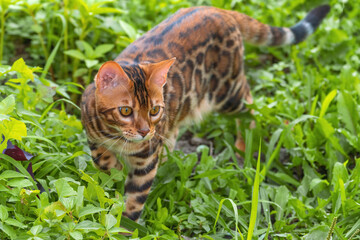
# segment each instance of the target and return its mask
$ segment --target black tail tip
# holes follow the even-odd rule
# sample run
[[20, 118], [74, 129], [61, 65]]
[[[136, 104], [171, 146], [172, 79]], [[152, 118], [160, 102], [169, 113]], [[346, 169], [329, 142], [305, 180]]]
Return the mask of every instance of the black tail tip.
[[319, 26], [322, 21], [326, 16], [329, 12], [331, 8], [330, 7], [330, 6], [326, 4], [327, 5], [322, 5], [315, 8], [308, 13], [304, 20], [305, 21], [309, 23], [310, 23], [314, 30]]

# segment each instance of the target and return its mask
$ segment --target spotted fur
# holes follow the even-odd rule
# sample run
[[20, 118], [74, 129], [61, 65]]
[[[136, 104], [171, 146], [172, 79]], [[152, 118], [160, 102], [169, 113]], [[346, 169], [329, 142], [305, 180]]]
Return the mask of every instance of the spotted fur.
[[[223, 10], [211, 7], [195, 7], [180, 10], [131, 44], [113, 61], [105, 63], [100, 69], [95, 78], [95, 82], [87, 87], [83, 95], [81, 107], [83, 124], [86, 130], [94, 164], [101, 170], [108, 171], [112, 168], [122, 169], [116, 155], [120, 155], [129, 164], [130, 169], [125, 188], [127, 199], [124, 215], [133, 220], [138, 220], [154, 179], [159, 162], [159, 154], [164, 144], [173, 146], [177, 135], [177, 130], [182, 124], [198, 122], [205, 115], [213, 111], [230, 114], [245, 110], [244, 99], [248, 102], [252, 101], [250, 90], [244, 74], [243, 59], [244, 48], [243, 41], [259, 45], [276, 46], [299, 43], [314, 31], [329, 11], [329, 6], [324, 5], [313, 10], [300, 22], [292, 28], [281, 28], [265, 25], [250, 17], [234, 11]], [[239, 134], [236, 146], [244, 150], [244, 144]], [[155, 117], [151, 115], [151, 109], [160, 110]]]

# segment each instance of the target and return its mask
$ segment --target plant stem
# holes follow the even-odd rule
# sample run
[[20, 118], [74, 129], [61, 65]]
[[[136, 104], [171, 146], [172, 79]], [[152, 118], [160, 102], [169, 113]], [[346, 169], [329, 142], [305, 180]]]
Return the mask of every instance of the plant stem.
[[[87, 31], [86, 30], [88, 23], [88, 22], [85, 18], [85, 22], [84, 20], [81, 34], [79, 38], [80, 41], [84, 40], [84, 39], [86, 36]], [[73, 69], [72, 73], [74, 74], [77, 70], [79, 64], [79, 60], [77, 59], [75, 59], [73, 63]], [[76, 77], [73, 76], [73, 82], [77, 83], [78, 82]]]
[[88, 71], [88, 76], [86, 80], [86, 85], [88, 85], [91, 81], [92, 70], [93, 70], [91, 67]]
[[1, 14], [1, 29], [0, 46], [0, 66], [3, 58], [3, 46], [4, 42], [5, 28], [5, 11], [2, 11]]
[[[43, 50], [46, 60], [47, 62], [48, 58], [48, 52], [45, 45], [45, 41], [44, 40], [41, 32], [38, 32], [38, 34], [41, 46]], [[36, 25], [40, 26], [37, 21], [33, 13], [32, 12], [30, 13], [33, 20], [35, 24]]]
[[[65, 52], [68, 48], [68, 22], [71, 22], [69, 21], [68, 20], [68, 1], [65, 0], [64, 3], [64, 17], [66, 22], [64, 28], [64, 50]], [[62, 71], [64, 75], [64, 79], [67, 79], [68, 75], [68, 67], [67, 69], [68, 63], [68, 58], [66, 54], [63, 54], [64, 56], [63, 71]]]

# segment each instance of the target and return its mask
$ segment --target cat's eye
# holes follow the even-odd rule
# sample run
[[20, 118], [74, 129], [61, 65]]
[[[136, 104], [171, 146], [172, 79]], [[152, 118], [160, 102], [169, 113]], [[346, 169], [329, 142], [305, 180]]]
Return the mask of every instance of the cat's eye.
[[126, 117], [131, 115], [133, 111], [132, 108], [125, 106], [123, 107], [119, 107], [119, 110], [121, 115]]
[[160, 109], [160, 106], [155, 106], [151, 108], [150, 113], [151, 116], [155, 116], [159, 113]]

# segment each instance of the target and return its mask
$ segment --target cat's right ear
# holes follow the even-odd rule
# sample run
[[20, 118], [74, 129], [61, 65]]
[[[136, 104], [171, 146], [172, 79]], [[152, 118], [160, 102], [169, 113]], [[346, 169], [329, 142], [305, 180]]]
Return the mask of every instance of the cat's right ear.
[[95, 78], [96, 90], [100, 91], [113, 88], [119, 85], [122, 85], [126, 87], [130, 87], [132, 86], [132, 82], [131, 82], [126, 74], [119, 64], [113, 61], [108, 61], [101, 66]]

